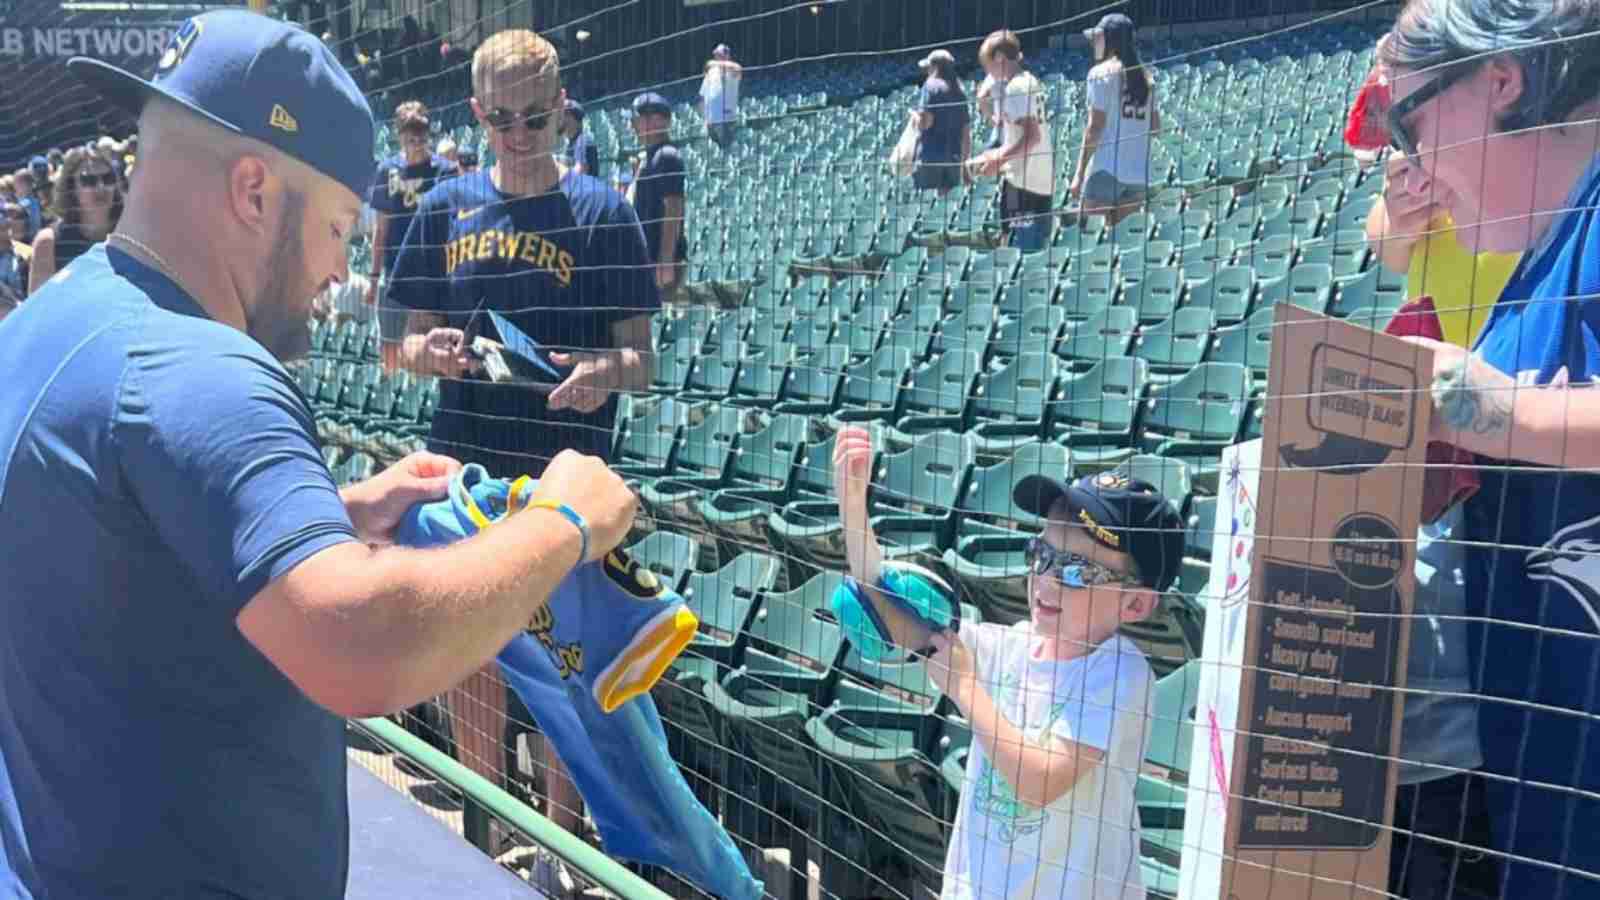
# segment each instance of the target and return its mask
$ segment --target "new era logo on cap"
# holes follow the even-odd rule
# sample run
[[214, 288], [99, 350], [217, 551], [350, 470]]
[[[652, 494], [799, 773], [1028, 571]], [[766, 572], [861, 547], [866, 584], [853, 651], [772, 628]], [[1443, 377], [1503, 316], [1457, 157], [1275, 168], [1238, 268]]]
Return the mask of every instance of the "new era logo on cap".
[[300, 129], [297, 120], [280, 104], [274, 104], [269, 117], [269, 126], [290, 133], [296, 133]]

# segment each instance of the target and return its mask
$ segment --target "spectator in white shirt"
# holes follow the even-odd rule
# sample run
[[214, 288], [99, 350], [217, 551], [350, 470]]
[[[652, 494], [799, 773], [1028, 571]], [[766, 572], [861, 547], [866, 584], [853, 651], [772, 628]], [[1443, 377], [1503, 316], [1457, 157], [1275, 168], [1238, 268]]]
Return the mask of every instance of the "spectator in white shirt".
[[1124, 14], [1114, 13], [1104, 16], [1096, 27], [1083, 32], [1093, 46], [1097, 63], [1090, 71], [1087, 84], [1089, 118], [1070, 191], [1082, 197], [1082, 213], [1104, 215], [1111, 225], [1140, 208], [1147, 194], [1149, 179], [1150, 135], [1160, 127], [1153, 79], [1138, 57], [1134, 22]]
[[731, 49], [725, 44], [719, 44], [705, 65], [705, 72], [700, 90], [701, 111], [706, 124], [707, 135], [720, 146], [725, 148], [732, 142], [738, 118], [738, 106], [743, 69], [741, 65], [732, 59]]
[[1002, 231], [1010, 243], [1027, 251], [1042, 248], [1048, 242], [1055, 185], [1054, 164], [1045, 90], [1041, 82], [1022, 65], [1023, 59], [1020, 38], [1008, 29], [991, 32], [979, 49], [979, 62], [994, 82], [990, 94], [1003, 131], [1001, 146], [981, 153], [967, 162], [975, 177], [1002, 177]]

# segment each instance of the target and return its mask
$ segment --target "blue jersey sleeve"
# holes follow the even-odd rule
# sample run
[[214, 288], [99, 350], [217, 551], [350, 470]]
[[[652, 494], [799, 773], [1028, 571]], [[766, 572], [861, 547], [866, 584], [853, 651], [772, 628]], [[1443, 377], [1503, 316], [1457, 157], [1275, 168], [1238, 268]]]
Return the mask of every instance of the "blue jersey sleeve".
[[420, 312], [438, 312], [444, 309], [448, 286], [444, 255], [449, 229], [449, 202], [436, 190], [423, 197], [404, 237], [391, 271], [384, 301], [390, 308], [399, 307]]
[[255, 348], [186, 345], [166, 359], [132, 369], [126, 376], [113, 423], [122, 480], [161, 538], [210, 593], [240, 609], [264, 587], [319, 550], [357, 538], [352, 523], [320, 453], [311, 412], [290, 375]]

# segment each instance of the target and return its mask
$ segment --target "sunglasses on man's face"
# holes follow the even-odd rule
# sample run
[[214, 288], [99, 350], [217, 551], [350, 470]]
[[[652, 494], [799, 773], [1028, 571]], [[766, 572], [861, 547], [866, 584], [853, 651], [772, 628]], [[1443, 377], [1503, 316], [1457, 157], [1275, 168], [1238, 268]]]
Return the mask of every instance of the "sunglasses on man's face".
[[1053, 547], [1041, 538], [1030, 538], [1025, 547], [1024, 559], [1030, 573], [1037, 576], [1052, 574], [1061, 585], [1068, 588], [1086, 588], [1112, 584], [1136, 585], [1141, 582], [1133, 575], [1095, 561], [1077, 553]]
[[77, 186], [86, 188], [105, 187], [115, 187], [117, 180], [114, 173], [107, 172], [98, 174], [92, 173], [81, 173], [74, 178]]
[[1458, 64], [1390, 106], [1386, 113], [1386, 121], [1392, 147], [1402, 153], [1414, 164], [1418, 164], [1420, 155], [1416, 136], [1408, 125], [1407, 120], [1413, 112], [1423, 104], [1438, 96], [1472, 71], [1472, 67]]
[[529, 131], [543, 131], [547, 126], [557, 108], [552, 105], [535, 104], [526, 108], [519, 112], [514, 112], [501, 107], [494, 107], [484, 112], [484, 119], [491, 128], [497, 131], [505, 131], [511, 129], [517, 121], [522, 121]]

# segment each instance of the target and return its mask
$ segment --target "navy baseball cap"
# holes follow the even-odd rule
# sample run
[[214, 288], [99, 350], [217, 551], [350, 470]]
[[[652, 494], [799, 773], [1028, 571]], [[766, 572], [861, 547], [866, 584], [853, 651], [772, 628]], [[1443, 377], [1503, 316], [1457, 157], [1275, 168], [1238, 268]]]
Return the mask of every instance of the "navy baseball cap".
[[1135, 28], [1134, 24], [1130, 17], [1122, 13], [1109, 13], [1104, 16], [1095, 27], [1083, 31], [1084, 36], [1091, 41], [1097, 33], [1114, 33], [1120, 31], [1132, 32]]
[[1081, 526], [1097, 544], [1132, 556], [1143, 584], [1157, 591], [1167, 591], [1180, 575], [1184, 542], [1184, 523], [1175, 506], [1151, 483], [1113, 471], [1088, 476], [1069, 482], [1038, 474], [1025, 476], [1013, 488], [1013, 502], [1021, 509], [1044, 519], [1057, 500], [1066, 500], [1072, 524]]
[[652, 113], [672, 115], [672, 105], [660, 94], [653, 92], [647, 92], [636, 97], [632, 103], [632, 112], [634, 116]]
[[43, 176], [47, 174], [49, 169], [49, 164], [46, 157], [42, 155], [36, 155], [31, 158], [29, 162], [29, 169], [37, 176]]
[[150, 98], [160, 96], [176, 103], [226, 130], [261, 141], [334, 179], [359, 196], [366, 196], [374, 171], [375, 126], [370, 106], [346, 70], [323, 41], [297, 26], [241, 9], [222, 9], [191, 17], [172, 35], [149, 81], [104, 62], [78, 56], [68, 61], [69, 70], [111, 102], [137, 115]]
[[569, 97], [565, 103], [565, 111], [570, 113], [580, 120], [584, 119], [585, 115], [585, 111], [582, 105], [577, 101]]

